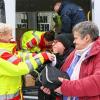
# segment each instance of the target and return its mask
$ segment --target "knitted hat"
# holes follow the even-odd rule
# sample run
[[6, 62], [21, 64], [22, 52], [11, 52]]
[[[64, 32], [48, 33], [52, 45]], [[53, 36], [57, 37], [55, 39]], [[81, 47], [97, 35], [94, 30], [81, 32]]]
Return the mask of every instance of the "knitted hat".
[[60, 33], [62, 34], [58, 34], [55, 38], [55, 40], [56, 40], [62, 43], [66, 49], [71, 47], [72, 45], [73, 47], [73, 35], [72, 34]]

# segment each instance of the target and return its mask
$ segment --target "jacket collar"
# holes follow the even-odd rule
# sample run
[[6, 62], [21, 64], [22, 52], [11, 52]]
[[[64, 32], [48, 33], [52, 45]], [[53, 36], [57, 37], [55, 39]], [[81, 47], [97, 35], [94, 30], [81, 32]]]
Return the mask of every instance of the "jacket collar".
[[98, 38], [94, 43], [90, 51], [89, 57], [97, 54], [100, 52], [100, 37], [98, 37]]
[[39, 46], [41, 49], [41, 51], [44, 47], [45, 49], [45, 43], [44, 39], [44, 35], [45, 34], [41, 35], [41, 37], [40, 41]]
[[[100, 36], [94, 43], [92, 47], [91, 48], [90, 52], [89, 53], [89, 57], [88, 55], [87, 59], [90, 58], [90, 57], [95, 55], [99, 53], [100, 51]], [[68, 68], [74, 56], [76, 50], [74, 50], [67, 58], [65, 62], [61, 68], [62, 72], [63, 71], [67, 70], [65, 69]], [[66, 67], [66, 65], [67, 65], [67, 66]]]
[[16, 43], [6, 43], [0, 42], [0, 49], [3, 49], [8, 51], [12, 53], [14, 53], [16, 50], [15, 51], [16, 47]]

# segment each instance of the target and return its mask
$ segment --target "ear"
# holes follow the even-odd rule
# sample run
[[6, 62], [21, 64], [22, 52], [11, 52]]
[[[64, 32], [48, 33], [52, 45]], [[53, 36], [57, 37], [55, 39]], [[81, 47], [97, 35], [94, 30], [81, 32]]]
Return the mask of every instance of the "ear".
[[91, 38], [89, 34], [88, 33], [85, 37], [85, 39], [87, 42], [91, 41]]

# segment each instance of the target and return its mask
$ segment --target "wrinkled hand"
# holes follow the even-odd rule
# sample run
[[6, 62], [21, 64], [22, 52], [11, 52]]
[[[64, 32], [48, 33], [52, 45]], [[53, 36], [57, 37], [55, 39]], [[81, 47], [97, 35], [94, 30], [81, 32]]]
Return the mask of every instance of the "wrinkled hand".
[[51, 93], [50, 89], [43, 86], [42, 85], [40, 89], [45, 93], [49, 95], [51, 94]]
[[55, 59], [55, 55], [48, 52], [47, 54], [50, 61], [54, 61]]

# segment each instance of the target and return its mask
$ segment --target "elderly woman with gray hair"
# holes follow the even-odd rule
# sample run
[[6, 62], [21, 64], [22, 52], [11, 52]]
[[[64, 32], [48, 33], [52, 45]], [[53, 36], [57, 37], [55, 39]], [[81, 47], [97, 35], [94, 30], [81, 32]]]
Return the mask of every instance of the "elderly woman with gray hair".
[[12, 27], [9, 25], [4, 23], [0, 23], [0, 100], [22, 100], [22, 94], [21, 96], [20, 92], [22, 85], [22, 81], [21, 79], [22, 75], [28, 74], [29, 73], [37, 69], [39, 65], [40, 65], [47, 61], [47, 60], [51, 60], [52, 62], [53, 58], [53, 55], [49, 53], [45, 52], [40, 52], [42, 53], [36, 54], [34, 57], [32, 53], [26, 53], [26, 55], [22, 54], [24, 55], [22, 57], [18, 56], [16, 49], [16, 43], [12, 43], [11, 40], [12, 38], [13, 40], [12, 31]]

